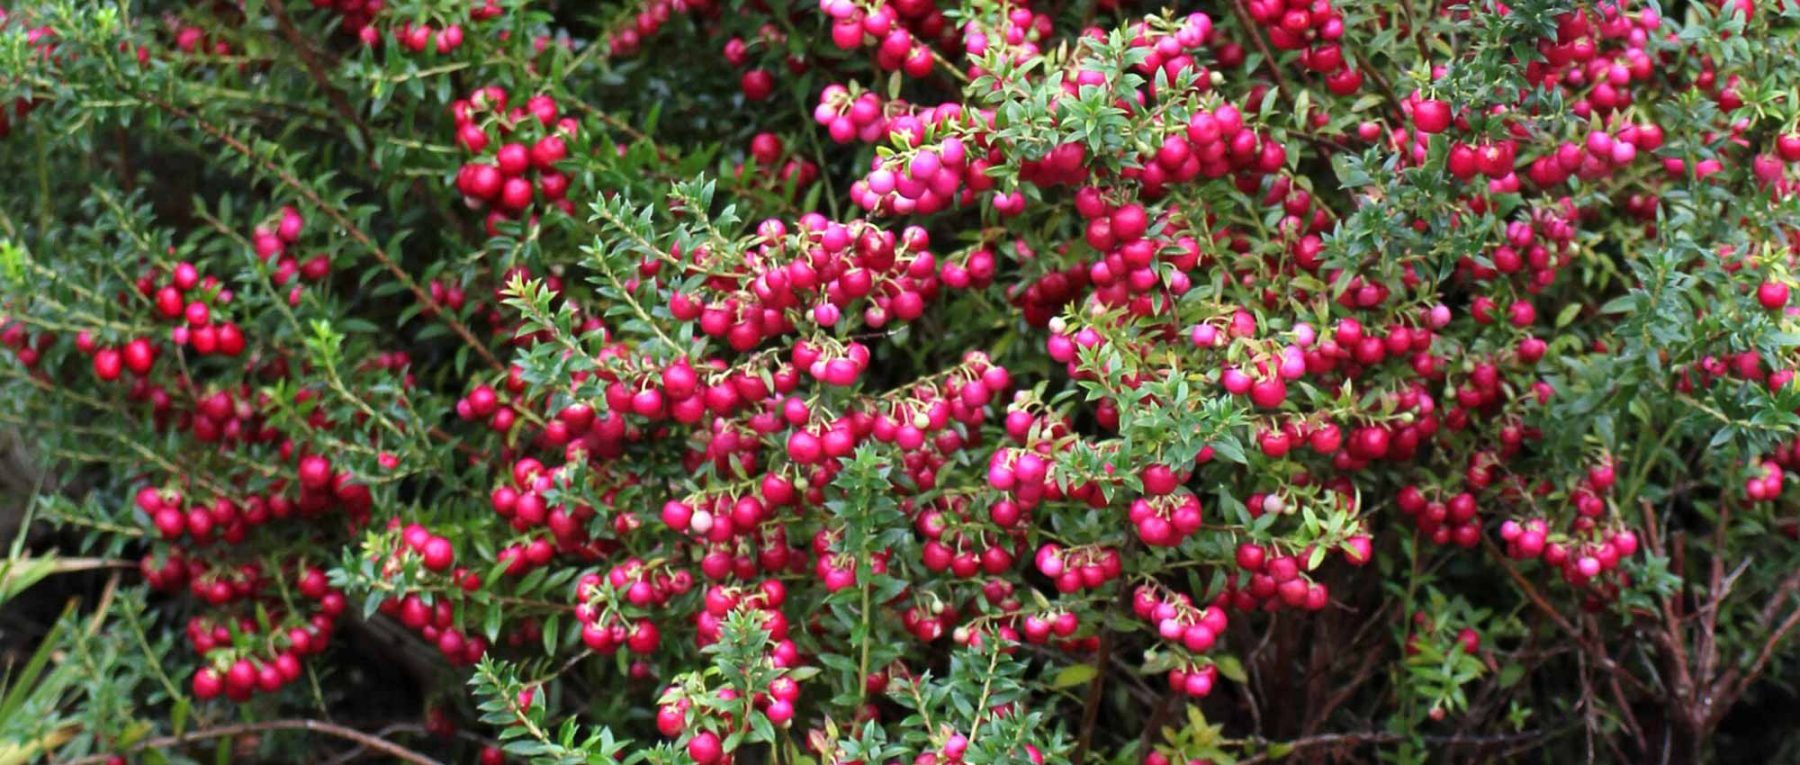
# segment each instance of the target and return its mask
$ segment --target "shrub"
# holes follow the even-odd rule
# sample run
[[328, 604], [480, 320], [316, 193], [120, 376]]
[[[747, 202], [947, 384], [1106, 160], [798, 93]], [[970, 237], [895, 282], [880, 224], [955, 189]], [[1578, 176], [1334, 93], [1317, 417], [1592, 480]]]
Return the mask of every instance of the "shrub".
[[[613, 5], [514, 0], [250, 0], [205, 2], [30, 0], [0, 12], [0, 344], [0, 418], [41, 468], [0, 589], [28, 629], [0, 711], [6, 761], [322, 760], [368, 753], [405, 761], [885, 764], [1503, 760], [1734, 761], [1796, 755], [1790, 716], [1800, 572], [1787, 470], [1798, 468], [1800, 308], [1789, 305], [1800, 223], [1797, 4], [1234, 0], [1187, 9], [1107, 0], [649, 0]], [[88, 596], [66, 613], [18, 593], [51, 591]]]

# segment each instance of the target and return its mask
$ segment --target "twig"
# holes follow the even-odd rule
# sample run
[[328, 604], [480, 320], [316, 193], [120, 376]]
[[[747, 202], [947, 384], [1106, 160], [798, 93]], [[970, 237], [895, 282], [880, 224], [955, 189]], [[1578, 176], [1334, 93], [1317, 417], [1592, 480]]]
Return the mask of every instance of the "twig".
[[[117, 559], [95, 558], [56, 558], [52, 557], [49, 574], [62, 574], [105, 569], [133, 569], [137, 567], [137, 563]], [[0, 591], [10, 585], [16, 573], [13, 567], [15, 563], [34, 560], [29, 555], [15, 560], [5, 560], [0, 567]]]
[[[1715, 693], [1717, 714], [1721, 716], [1748, 688], [1761, 674], [1771, 660], [1775, 649], [1800, 622], [1800, 608], [1796, 608], [1771, 632], [1748, 669], [1741, 672], [1736, 668], [1721, 674]], [[1800, 571], [1789, 575], [1778, 588], [1759, 620], [1759, 626], [1766, 628], [1776, 607], [1788, 598], [1800, 581]]]
[[1362, 71], [1366, 72], [1375, 83], [1377, 87], [1388, 100], [1392, 109], [1398, 114], [1400, 107], [1401, 101], [1393, 87], [1384, 74], [1370, 63], [1366, 56], [1358, 56], [1357, 59]]
[[[1622, 673], [1618, 671], [1609, 671], [1607, 680], [1608, 685], [1621, 714], [1626, 729], [1631, 733], [1641, 752], [1647, 752], [1649, 748], [1643, 729], [1631, 709], [1620, 682], [1619, 678]], [[1604, 667], [1612, 661], [1603, 642], [1595, 644]], [[1589, 621], [1592, 625], [1596, 620], [1590, 616]]]
[[[322, 734], [354, 742], [364, 747], [384, 753], [402, 761], [425, 765], [443, 765], [439, 761], [399, 745], [345, 726], [311, 719], [283, 719], [263, 722], [235, 724], [195, 730], [179, 735], [154, 738], [138, 742], [129, 748], [128, 753], [149, 749], [164, 750], [203, 740], [282, 730], [299, 730]], [[63, 765], [91, 765], [105, 762], [115, 755], [111, 753], [102, 753], [68, 761]]]
[[[404, 734], [420, 736], [433, 735], [425, 726], [415, 723], [395, 723], [384, 727], [373, 734], [376, 738], [385, 740], [396, 734]], [[360, 744], [324, 762], [323, 765], [339, 765], [359, 759], [367, 753], [368, 746]], [[493, 740], [459, 727], [454, 734], [458, 739], [485, 746], [494, 744]]]
[[88, 626], [87, 633], [90, 638], [94, 636], [105, 621], [105, 616], [109, 612], [122, 576], [122, 572], [115, 570], [109, 577], [103, 589], [99, 600], [94, 610], [94, 614]]
[[1079, 740], [1071, 763], [1078, 765], [1085, 763], [1087, 754], [1090, 750], [1099, 712], [1100, 702], [1108, 667], [1107, 658], [1111, 655], [1116, 639], [1115, 635], [1109, 624], [1103, 627], [1098, 648], [1095, 675], [1090, 681], [1086, 692]]
[[974, 716], [969, 726], [968, 741], [970, 745], [974, 744], [976, 737], [980, 731], [983, 716], [988, 712], [988, 700], [990, 696], [995, 671], [999, 658], [1004, 652], [1000, 646], [994, 644], [987, 669], [984, 675], [983, 685], [976, 704]]
[[1593, 655], [1599, 662], [1601, 668], [1626, 680], [1638, 691], [1644, 690], [1642, 683], [1634, 676], [1624, 672], [1622, 667], [1598, 650], [1593, 641], [1551, 605], [1538, 591], [1511, 563], [1491, 540], [1485, 544], [1489, 551], [1501, 564], [1510, 577], [1536, 608], [1551, 619], [1561, 629], [1588, 653]]
[[274, 17], [280, 31], [297, 53], [311, 76], [341, 117], [355, 127], [365, 148], [373, 148], [369, 128], [353, 108], [342, 90], [332, 85], [326, 72], [310, 42], [295, 26], [286, 11], [282, 0], [267, 0], [267, 5]]
[[[1285, 741], [1273, 741], [1256, 738], [1226, 742], [1238, 745], [1254, 745], [1266, 748], [1272, 744], [1283, 744], [1288, 748], [1284, 754], [1275, 755], [1266, 751], [1237, 761], [1237, 765], [1255, 765], [1289, 757], [1300, 750], [1339, 746], [1356, 746], [1392, 743], [1405, 740], [1406, 736], [1393, 733], [1370, 731], [1358, 733], [1324, 734]], [[1443, 748], [1499, 746], [1539, 741], [1561, 735], [1574, 727], [1570, 726], [1561, 729], [1528, 731], [1519, 733], [1484, 736], [1425, 736], [1424, 742]]]
[[200, 118], [192, 112], [151, 94], [144, 93], [140, 97], [178, 117], [194, 123], [198, 129], [222, 142], [243, 156], [261, 165], [341, 227], [360, 245], [366, 249], [426, 307], [442, 320], [496, 371], [503, 371], [507, 368], [497, 360], [489, 349], [475, 337], [467, 327], [426, 292], [407, 274], [395, 264], [382, 247], [338, 210], [288, 172], [263, 157], [241, 141], [220, 128]]
[[[1109, 664], [1116, 642], [1116, 637], [1113, 624], [1124, 604], [1131, 601], [1126, 584], [1131, 580], [1121, 577], [1115, 586], [1117, 596], [1108, 612], [1106, 620], [1102, 627], [1094, 665], [1096, 670], [1094, 677], [1090, 680], [1084, 701], [1082, 724], [1076, 749], [1070, 762], [1076, 765], [1083, 765], [1091, 748], [1092, 740], [1098, 717], [1100, 702]], [[1134, 543], [1129, 549], [1135, 549]]]
[[1277, 88], [1285, 95], [1289, 92], [1285, 79], [1281, 71], [1277, 60], [1267, 45], [1248, 13], [1243, 0], [1232, 0], [1232, 10], [1245, 32], [1252, 40], [1255, 46], [1265, 60], [1267, 67], [1274, 77]]

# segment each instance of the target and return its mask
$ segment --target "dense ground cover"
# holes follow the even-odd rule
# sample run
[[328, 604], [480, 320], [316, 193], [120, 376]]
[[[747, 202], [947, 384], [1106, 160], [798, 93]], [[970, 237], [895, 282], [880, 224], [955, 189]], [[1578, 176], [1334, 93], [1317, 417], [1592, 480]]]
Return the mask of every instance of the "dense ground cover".
[[0, 13], [0, 426], [18, 437], [3, 475], [18, 535], [0, 579], [0, 643], [13, 667], [0, 694], [0, 761], [867, 763], [1633, 762], [1760, 761], [1800, 756], [1791, 714], [1800, 587], [1791, 469], [1800, 468], [1795, 305], [1800, 4], [1271, 0], [1162, 5], [1118, 0], [650, 0], [599, 5], [548, 0], [27, 0]]

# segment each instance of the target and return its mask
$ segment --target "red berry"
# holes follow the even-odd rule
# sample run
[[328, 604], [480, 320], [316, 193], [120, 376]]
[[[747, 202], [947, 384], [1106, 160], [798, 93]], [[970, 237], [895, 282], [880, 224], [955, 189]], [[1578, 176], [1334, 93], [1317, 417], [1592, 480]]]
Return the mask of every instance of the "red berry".
[[298, 471], [298, 478], [302, 486], [313, 489], [323, 489], [330, 483], [332, 475], [330, 463], [323, 456], [313, 455], [308, 455], [300, 459]]
[[94, 373], [100, 380], [109, 382], [116, 380], [120, 377], [123, 366], [123, 359], [121, 353], [117, 350], [109, 347], [101, 349], [95, 353], [92, 363]]
[[567, 156], [567, 147], [563, 138], [556, 135], [550, 135], [541, 139], [531, 147], [530, 156], [533, 164], [541, 170], [553, 170], [556, 164]]
[[753, 69], [746, 72], [741, 79], [741, 88], [747, 100], [755, 102], [766, 100], [771, 96], [774, 83], [772, 74], [765, 69]]
[[723, 753], [720, 741], [716, 735], [709, 731], [702, 731], [690, 739], [687, 748], [688, 755], [699, 765], [713, 765], [719, 761]]
[[148, 375], [156, 358], [156, 350], [147, 339], [136, 338], [127, 342], [122, 353], [124, 365], [134, 374], [140, 377]]
[[209, 667], [205, 667], [198, 670], [193, 677], [192, 686], [195, 696], [201, 700], [209, 700], [218, 696], [224, 689], [224, 678], [215, 670]]
[[210, 308], [204, 303], [195, 301], [187, 304], [184, 311], [186, 320], [189, 325], [197, 327], [206, 325], [210, 323]]
[[454, 550], [450, 541], [442, 537], [432, 537], [425, 542], [421, 555], [424, 566], [431, 571], [441, 572], [450, 568], [454, 561]]
[[498, 168], [491, 164], [483, 163], [475, 163], [465, 166], [465, 174], [459, 174], [459, 188], [465, 195], [484, 200], [492, 200], [500, 193], [505, 177]]
[[1432, 134], [1442, 133], [1449, 128], [1451, 121], [1451, 111], [1449, 105], [1443, 101], [1433, 100], [1422, 100], [1415, 103], [1413, 110], [1413, 121], [1416, 128], [1423, 133]]
[[1757, 288], [1757, 300], [1764, 309], [1772, 311], [1779, 310], [1786, 306], [1790, 295], [1790, 289], [1785, 283], [1773, 281], [1765, 281]]
[[509, 143], [500, 147], [495, 158], [497, 168], [505, 177], [512, 178], [519, 176], [529, 168], [531, 158], [529, 150], [523, 144], [515, 143]]

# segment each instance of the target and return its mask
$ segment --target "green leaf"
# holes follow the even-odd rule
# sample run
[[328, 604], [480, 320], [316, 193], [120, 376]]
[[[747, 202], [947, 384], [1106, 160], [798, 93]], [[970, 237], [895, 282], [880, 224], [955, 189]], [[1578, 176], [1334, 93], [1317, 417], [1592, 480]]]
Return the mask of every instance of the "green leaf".
[[1068, 666], [1059, 671], [1055, 676], [1051, 685], [1056, 688], [1067, 688], [1082, 685], [1091, 681], [1098, 674], [1095, 665], [1082, 663]]
[[39, 646], [21, 670], [9, 676], [5, 695], [0, 697], [0, 720], [12, 720], [35, 687], [39, 678], [55, 651], [59, 648], [61, 634], [75, 608], [75, 603], [70, 603], [64, 610], [62, 617], [42, 639]]
[[1235, 683], [1242, 684], [1247, 682], [1247, 675], [1240, 661], [1236, 656], [1226, 654], [1217, 657], [1214, 662], [1220, 674]]
[[1569, 303], [1558, 314], [1555, 321], [1555, 326], [1559, 329], [1566, 327], [1578, 316], [1584, 305], [1578, 301]]
[[0, 607], [18, 594], [59, 570], [59, 561], [52, 553], [36, 557], [25, 557], [10, 559], [0, 566]]

